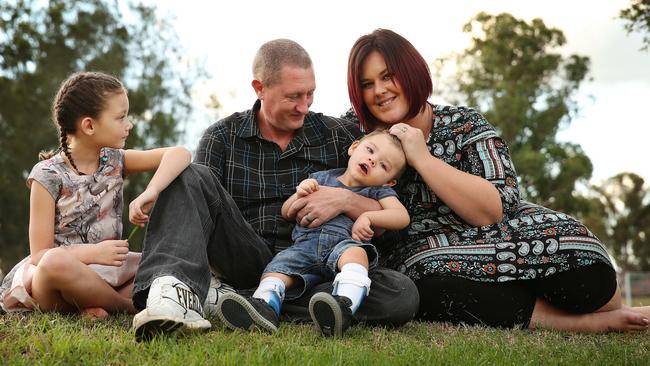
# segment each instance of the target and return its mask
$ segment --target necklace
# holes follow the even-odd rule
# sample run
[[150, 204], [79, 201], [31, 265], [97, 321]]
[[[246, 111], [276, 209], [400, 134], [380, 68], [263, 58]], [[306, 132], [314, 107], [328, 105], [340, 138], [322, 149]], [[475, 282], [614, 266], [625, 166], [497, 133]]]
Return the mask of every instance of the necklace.
[[85, 174], [81, 172], [73, 165], [72, 164], [70, 160], [67, 156], [63, 150], [62, 149], [59, 153], [65, 164], [66, 165], [78, 175], [85, 175]]
[[433, 118], [434, 116], [433, 109], [432, 105], [427, 102], [427, 109], [428, 115], [426, 120], [430, 122], [429, 131], [426, 141], [427, 143], [431, 140], [433, 133]]

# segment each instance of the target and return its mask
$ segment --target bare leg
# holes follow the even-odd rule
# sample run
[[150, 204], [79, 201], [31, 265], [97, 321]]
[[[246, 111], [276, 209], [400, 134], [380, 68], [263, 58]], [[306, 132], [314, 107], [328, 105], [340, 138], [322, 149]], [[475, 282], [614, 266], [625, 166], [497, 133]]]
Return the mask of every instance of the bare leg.
[[[107, 311], [100, 307], [91, 307], [89, 308], [85, 308], [81, 310], [82, 316], [92, 319], [98, 319], [102, 320], [107, 319], [109, 315]], [[134, 277], [130, 281], [115, 289], [120, 295], [127, 299], [131, 299], [134, 282]]]
[[128, 299], [131, 299], [132, 295], [132, 291], [134, 286], [134, 278], [133, 278], [127, 282], [120, 287], [115, 289], [120, 295]]
[[338, 261], [337, 266], [339, 270], [347, 263], [355, 263], [359, 264], [363, 266], [367, 269], [369, 266], [368, 261], [368, 257], [366, 252], [364, 248], [358, 247], [350, 247], [342, 253]]
[[646, 318], [650, 320], [650, 306], [642, 306], [634, 307], [623, 305], [622, 304], [620, 288], [617, 288], [616, 292], [610, 301], [596, 312], [608, 311], [618, 309], [623, 309], [635, 312], [640, 314]]
[[109, 312], [126, 312], [135, 313], [135, 309], [132, 304], [130, 299], [123, 296], [110, 286], [85, 264], [70, 256], [64, 249], [55, 248], [48, 251], [39, 262], [32, 281], [32, 295], [42, 311], [50, 311], [73, 312], [81, 309], [92, 308], [101, 308]]
[[615, 292], [609, 302], [595, 312], [604, 312], [621, 309], [623, 307], [622, 303], [622, 299], [621, 295], [620, 288], [617, 287]]
[[267, 273], [262, 276], [261, 280], [263, 280], [268, 277], [272, 277], [280, 279], [285, 285], [286, 289], [290, 288], [295, 284], [296, 280], [295, 278], [281, 273]]
[[87, 318], [94, 319], [102, 319], [100, 320], [106, 319], [109, 315], [107, 311], [102, 308], [96, 307], [92, 307], [94, 308], [86, 308], [81, 310], [81, 312], [82, 316]]
[[[529, 328], [532, 329], [550, 329], [568, 331], [591, 333], [598, 333], [614, 331], [622, 332], [629, 331], [638, 331], [647, 330], [650, 323], [647, 315], [629, 308], [620, 306], [620, 293], [616, 300], [616, 293], [610, 302], [594, 313], [584, 314], [571, 314], [560, 310], [554, 307], [544, 300], [537, 298], [533, 312]], [[616, 307], [617, 300], [619, 305]]]

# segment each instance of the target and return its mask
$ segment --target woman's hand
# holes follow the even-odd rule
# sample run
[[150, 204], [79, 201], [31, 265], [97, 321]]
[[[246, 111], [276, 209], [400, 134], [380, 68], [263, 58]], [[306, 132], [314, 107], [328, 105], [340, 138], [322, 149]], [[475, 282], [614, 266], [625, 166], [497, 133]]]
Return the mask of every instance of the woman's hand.
[[389, 133], [397, 137], [401, 141], [403, 150], [407, 160], [408, 165], [413, 166], [425, 156], [430, 156], [422, 131], [418, 128], [411, 127], [404, 123], [398, 123], [391, 126], [389, 130]]
[[120, 267], [125, 260], [126, 260], [128, 251], [128, 244], [127, 240], [106, 240], [93, 245], [96, 250], [92, 262], [98, 264]]
[[129, 204], [129, 219], [131, 223], [140, 227], [144, 227], [145, 223], [149, 221], [149, 217], [148, 214], [150, 210], [158, 196], [158, 192], [151, 188], [148, 188]]
[[502, 206], [500, 194], [493, 184], [484, 178], [460, 170], [435, 157], [429, 152], [422, 132], [419, 128], [415, 128], [403, 123], [398, 123], [390, 127], [389, 132], [400, 139], [408, 164], [417, 171], [429, 188], [433, 192], [455, 213], [472, 226], [482, 226], [497, 223], [502, 220]]

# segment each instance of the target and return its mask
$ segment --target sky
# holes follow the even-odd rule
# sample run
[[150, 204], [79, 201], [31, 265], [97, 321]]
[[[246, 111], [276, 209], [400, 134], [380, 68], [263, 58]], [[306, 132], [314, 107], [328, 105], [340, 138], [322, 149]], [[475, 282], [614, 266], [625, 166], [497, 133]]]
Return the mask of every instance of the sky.
[[[642, 51], [642, 34], [626, 34], [623, 21], [617, 18], [619, 11], [628, 6], [628, 0], [551, 0], [541, 1], [519, 0], [390, 1], [378, 0], [370, 1], [320, 2], [273, 0], [260, 1], [244, 0], [223, 2], [191, 0], [155, 0], [161, 16], [172, 20], [188, 60], [202, 62], [211, 77], [196, 86], [193, 97], [199, 106], [207, 104], [211, 93], [216, 94], [222, 106], [221, 117], [250, 108], [256, 98], [250, 83], [252, 79], [251, 64], [255, 53], [261, 44], [274, 38], [290, 38], [301, 44], [311, 55], [314, 65], [317, 86], [312, 111], [338, 116], [349, 107], [346, 80], [347, 59], [350, 48], [357, 38], [377, 28], [388, 28], [407, 38], [429, 63], [452, 52], [460, 52], [470, 45], [470, 36], [462, 31], [462, 26], [480, 11], [496, 14], [506, 12], [527, 21], [540, 17], [548, 27], [555, 27], [564, 32], [567, 43], [559, 52], [568, 55], [573, 53], [591, 58], [591, 81], [583, 83], [578, 96], [580, 113], [570, 126], [559, 133], [558, 139], [580, 144], [595, 166], [591, 182], [597, 184], [607, 178], [624, 171], [635, 172], [650, 182], [650, 165], [647, 161], [650, 112], [644, 110], [650, 103], [650, 51]], [[186, 139], [188, 147], [194, 148], [202, 131], [215, 120], [199, 113], [192, 118]], [[438, 103], [439, 97], [434, 95], [431, 100]]]

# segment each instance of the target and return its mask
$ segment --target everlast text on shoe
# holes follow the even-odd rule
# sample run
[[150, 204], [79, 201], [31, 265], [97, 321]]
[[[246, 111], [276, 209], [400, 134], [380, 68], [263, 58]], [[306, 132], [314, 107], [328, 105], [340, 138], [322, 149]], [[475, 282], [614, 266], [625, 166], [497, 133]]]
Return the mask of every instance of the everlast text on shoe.
[[181, 287], [176, 287], [179, 303], [187, 309], [193, 310], [200, 314], [202, 313], [201, 305], [199, 304], [197, 296], [189, 290]]

